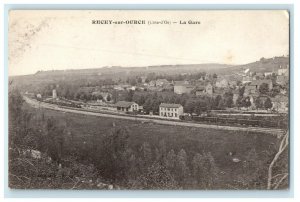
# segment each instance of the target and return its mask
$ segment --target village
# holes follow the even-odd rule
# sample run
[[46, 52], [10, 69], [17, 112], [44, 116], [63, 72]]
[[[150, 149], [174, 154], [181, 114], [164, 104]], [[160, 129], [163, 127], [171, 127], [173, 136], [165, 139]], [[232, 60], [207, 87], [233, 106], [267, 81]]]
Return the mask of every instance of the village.
[[72, 93], [68, 87], [59, 84], [48, 86], [48, 91], [42, 90], [36, 94], [28, 92], [24, 93], [30, 95], [41, 101], [67, 107], [73, 107], [102, 112], [146, 116], [155, 118], [174, 119], [186, 119], [187, 116], [200, 116], [198, 117], [211, 116], [212, 112], [219, 116], [248, 118], [250, 116], [256, 116], [272, 117], [288, 113], [288, 96], [289, 66], [280, 66], [277, 71], [267, 72], [253, 72], [247, 69], [233, 75], [224, 75], [210, 74], [203, 72], [192, 74], [185, 73], [173, 76], [163, 75], [157, 75], [153, 73], [146, 75], [132, 77], [128, 77], [126, 81], [113, 82], [109, 82], [100, 86], [82, 86]]

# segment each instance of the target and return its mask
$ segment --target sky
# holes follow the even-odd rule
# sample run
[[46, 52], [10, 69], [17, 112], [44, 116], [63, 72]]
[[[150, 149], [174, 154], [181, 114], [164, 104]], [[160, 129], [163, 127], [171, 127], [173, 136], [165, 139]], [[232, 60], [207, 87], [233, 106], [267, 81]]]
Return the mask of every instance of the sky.
[[[95, 68], [111, 66], [137, 67], [141, 66], [212, 63], [233, 64], [244, 64], [256, 61], [263, 57], [268, 58], [289, 54], [289, 16], [287, 12], [282, 10], [264, 11], [229, 11], [130, 11], [70, 11], [43, 10], [45, 11], [18, 10], [20, 11], [10, 11], [9, 16], [8, 50], [9, 62], [9, 75], [22, 75], [33, 74], [38, 71]], [[177, 23], [168, 24], [142, 25], [124, 25], [92, 24], [92, 20], [134, 20], [157, 21], [163, 20]], [[187, 22], [190, 20], [201, 24], [180, 24], [179, 21]]]

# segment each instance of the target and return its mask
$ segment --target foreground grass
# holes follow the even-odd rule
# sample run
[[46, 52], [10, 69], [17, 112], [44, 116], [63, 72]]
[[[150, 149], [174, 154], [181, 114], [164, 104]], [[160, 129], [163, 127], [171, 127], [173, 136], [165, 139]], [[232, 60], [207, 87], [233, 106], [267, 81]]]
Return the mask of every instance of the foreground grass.
[[[67, 113], [44, 109], [36, 109], [26, 106], [26, 108], [33, 112], [38, 120], [42, 113], [46, 117], [54, 117], [60, 125], [64, 127], [67, 133], [73, 137], [73, 141], [77, 144], [83, 144], [88, 145], [93, 144], [94, 138], [101, 138], [115, 125], [127, 128], [130, 132], [130, 148], [139, 148], [144, 142], [148, 142], [154, 150], [161, 140], [165, 140], [166, 146], [168, 151], [174, 149], [176, 153], [183, 149], [187, 152], [188, 162], [192, 161], [192, 157], [197, 153], [205, 153], [210, 152], [214, 158], [216, 164], [220, 169], [220, 176], [223, 182], [220, 188], [227, 188], [232, 189], [231, 184], [236, 184], [243, 183], [245, 177], [254, 174], [261, 178], [266, 178], [268, 165], [276, 152], [278, 146], [279, 140], [274, 136], [266, 134], [240, 131], [242, 132], [223, 130], [188, 127], [162, 125], [137, 121], [109, 118], [89, 116], [79, 114]], [[254, 162], [260, 162], [250, 167], [245, 165], [249, 160], [249, 156], [254, 150], [256, 155], [251, 157]], [[239, 159], [239, 162], [234, 162], [233, 158]], [[258, 171], [259, 169], [259, 173], [254, 173]]]

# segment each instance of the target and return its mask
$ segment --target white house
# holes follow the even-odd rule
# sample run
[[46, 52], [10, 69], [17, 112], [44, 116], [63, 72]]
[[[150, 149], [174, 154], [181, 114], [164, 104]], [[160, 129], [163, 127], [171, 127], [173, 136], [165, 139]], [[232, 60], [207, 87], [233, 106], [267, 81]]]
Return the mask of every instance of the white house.
[[265, 72], [264, 75], [265, 77], [270, 76], [272, 76], [273, 72]]
[[289, 76], [289, 67], [287, 64], [286, 68], [284, 68], [280, 66], [280, 68], [278, 70], [278, 75], [281, 76], [281, 75], [284, 76]]
[[216, 85], [215, 83], [216, 87], [221, 88], [227, 88], [229, 85], [229, 81], [228, 83], [227, 79], [223, 78], [219, 78], [218, 80], [217, 78]]
[[179, 104], [173, 104], [165, 103], [161, 103], [159, 107], [159, 116], [161, 117], [170, 118], [179, 119], [179, 116], [182, 115], [183, 115], [183, 106]]

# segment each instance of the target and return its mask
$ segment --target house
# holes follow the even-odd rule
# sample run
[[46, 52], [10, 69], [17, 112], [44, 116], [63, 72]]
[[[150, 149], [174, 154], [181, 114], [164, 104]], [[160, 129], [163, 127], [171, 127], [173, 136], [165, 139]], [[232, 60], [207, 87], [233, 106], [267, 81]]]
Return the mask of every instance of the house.
[[156, 86], [162, 87], [168, 85], [169, 83], [169, 81], [165, 79], [157, 79], [156, 82]]
[[279, 69], [278, 70], [278, 74], [277, 72], [278, 76], [288, 76], [289, 75], [289, 71], [288, 64], [286, 68], [282, 68], [281, 65]]
[[248, 75], [244, 75], [242, 78], [242, 84], [250, 83], [252, 81], [252, 77]]
[[98, 90], [112, 90], [114, 87], [114, 85], [103, 85], [103, 87], [102, 85], [100, 89], [98, 88], [95, 89]]
[[205, 91], [206, 89], [206, 93], [212, 95], [213, 94], [213, 90], [214, 90], [212, 85], [209, 83], [206, 85]]
[[141, 76], [142, 83], [145, 83], [147, 78], [146, 76]]
[[272, 80], [268, 79], [264, 79], [266, 80], [255, 80], [250, 83], [249, 86], [251, 86], [257, 90], [259, 90], [259, 87], [264, 83], [268, 85], [269, 90], [270, 90], [274, 87], [273, 86]]
[[196, 96], [200, 96], [206, 94], [205, 89], [205, 87], [203, 86], [200, 86], [196, 87], [196, 88], [195, 92]]
[[207, 94], [212, 95], [214, 91], [213, 86], [209, 83], [205, 86], [197, 86], [196, 89], [196, 95], [199, 96], [205, 94]]
[[191, 93], [191, 92], [195, 87], [191, 85], [190, 85], [188, 81], [175, 81], [174, 88], [174, 93], [178, 94]]
[[123, 87], [120, 85], [116, 85], [115, 87], [114, 85], [114, 90], [124, 91], [125, 90], [124, 87]]
[[280, 85], [284, 85], [288, 84], [288, 77], [287, 77], [283, 75], [278, 75], [276, 78], [276, 83]]
[[137, 85], [136, 90], [143, 91], [146, 89], [144, 86], [138, 86]]
[[272, 76], [273, 72], [265, 72], [264, 75], [265, 77], [270, 76]]
[[233, 80], [229, 80], [228, 85], [229, 83], [229, 87], [234, 89], [235, 88], [237, 87], [237, 81]]
[[139, 107], [140, 108], [138, 104], [134, 102], [120, 101], [116, 103], [115, 106], [116, 107], [118, 111], [126, 112], [130, 112], [139, 111]]
[[257, 90], [256, 86], [252, 85], [246, 85], [245, 88], [244, 92], [244, 96], [247, 96], [252, 94], [256, 94], [258, 92], [258, 88]]
[[180, 115], [183, 115], [183, 106], [179, 104], [173, 104], [165, 103], [161, 103], [159, 107], [159, 116], [162, 117], [168, 118], [179, 119]]
[[163, 87], [163, 90], [168, 91], [174, 91], [174, 87], [172, 83], [170, 83], [166, 85]]
[[277, 96], [273, 98], [271, 98], [272, 104], [273, 104], [272, 109], [273, 109], [279, 112], [288, 112], [288, 105], [289, 101], [287, 96], [277, 95], [279, 96]]
[[164, 79], [156, 79], [158, 80], [153, 80], [149, 82], [148, 86], [151, 87], [163, 87], [169, 85], [170, 83], [168, 80]]
[[215, 85], [217, 86], [215, 87], [222, 88], [228, 88], [229, 84], [230, 83], [226, 80], [228, 79], [222, 78], [218, 78]]
[[129, 90], [135, 91], [137, 87], [135, 86], [131, 86], [126, 89]]
[[258, 72], [254, 75], [253, 76], [253, 80], [261, 80], [265, 78], [264, 74], [260, 72]]
[[211, 74], [205, 74], [205, 80], [209, 80], [213, 77], [212, 76]]

